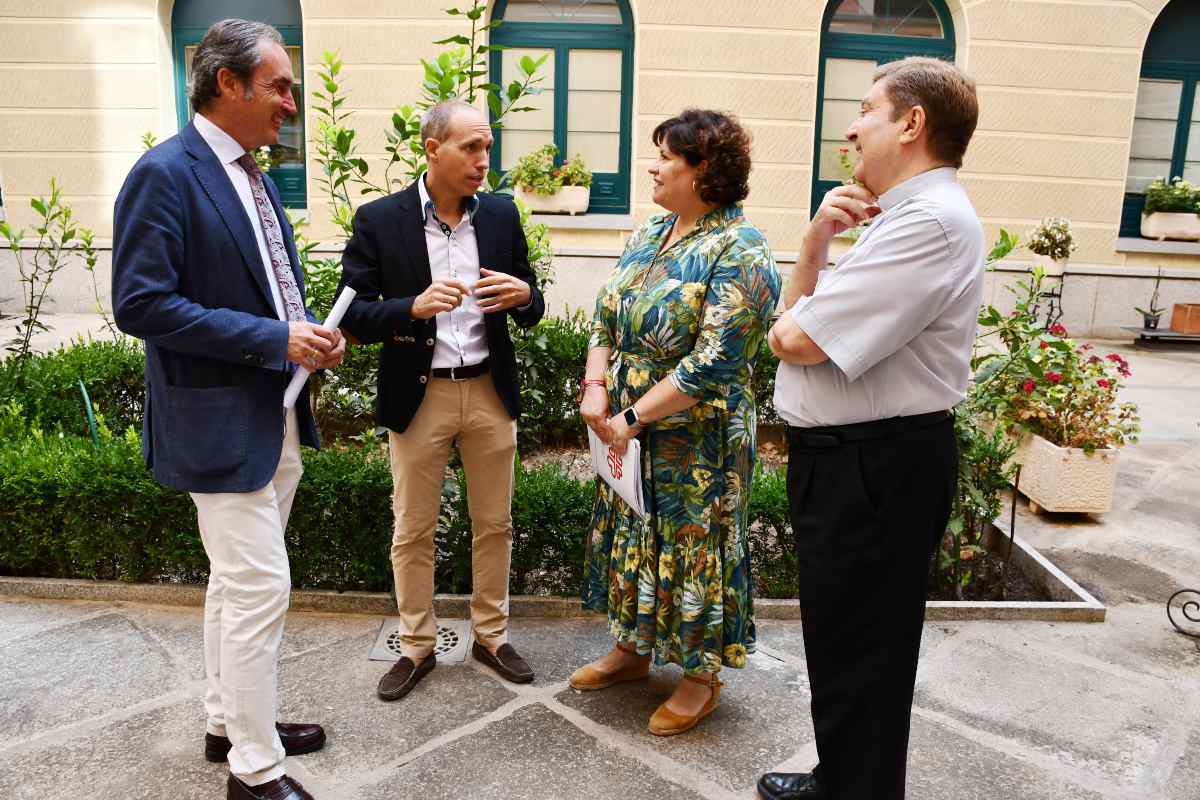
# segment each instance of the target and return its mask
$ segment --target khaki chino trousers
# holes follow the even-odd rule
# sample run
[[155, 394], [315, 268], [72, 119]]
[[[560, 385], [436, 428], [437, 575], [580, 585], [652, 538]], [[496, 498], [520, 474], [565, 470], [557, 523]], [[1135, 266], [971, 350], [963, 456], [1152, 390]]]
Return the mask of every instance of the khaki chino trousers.
[[434, 651], [437, 623], [433, 605], [436, 525], [441, 508], [442, 486], [452, 446], [456, 444], [464, 466], [472, 531], [472, 577], [471, 621], [476, 638], [492, 650], [506, 642], [509, 605], [508, 585], [512, 542], [511, 500], [513, 491], [516, 424], [502, 404], [490, 375], [461, 380], [430, 378], [422, 405], [404, 433], [389, 433], [390, 461], [394, 485], [394, 531], [391, 554], [400, 624], [401, 653], [411, 658], [422, 658]]

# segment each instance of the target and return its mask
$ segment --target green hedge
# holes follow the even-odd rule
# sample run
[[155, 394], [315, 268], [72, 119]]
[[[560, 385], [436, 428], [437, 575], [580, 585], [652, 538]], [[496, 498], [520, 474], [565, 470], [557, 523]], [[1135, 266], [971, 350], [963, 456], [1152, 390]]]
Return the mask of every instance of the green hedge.
[[[138, 435], [132, 430], [117, 438], [103, 430], [99, 447], [81, 437], [19, 430], [23, 423], [10, 409], [0, 416], [0, 433], [9, 444], [0, 449], [0, 575], [121, 580], [131, 582], [204, 582], [208, 564], [197, 533], [195, 508], [186, 494], [158, 486], [142, 465]], [[385, 451], [371, 443], [304, 452], [305, 471], [293, 508], [287, 536], [294, 585], [299, 588], [388, 591], [392, 586], [389, 552], [392, 524], [391, 479]], [[594, 494], [593, 484], [573, 480], [552, 464], [530, 471], [518, 464], [513, 506], [514, 532], [511, 588], [514, 593], [572, 595], [578, 592]], [[751, 513], [756, 521], [753, 556], [762, 595], [795, 596], [795, 582], [786, 530], [786, 498], [780, 476], [768, 473], [759, 477]], [[438, 591], [464, 593], [470, 590], [470, 524], [462, 471], [445, 486], [437, 539], [436, 583]]]

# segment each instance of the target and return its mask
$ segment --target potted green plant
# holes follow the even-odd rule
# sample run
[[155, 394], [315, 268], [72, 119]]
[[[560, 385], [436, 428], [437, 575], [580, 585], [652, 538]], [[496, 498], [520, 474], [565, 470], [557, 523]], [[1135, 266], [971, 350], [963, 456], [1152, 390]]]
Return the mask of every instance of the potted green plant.
[[586, 212], [590, 201], [590, 188], [592, 181], [592, 174], [585, 165], [581, 155], [576, 156], [560, 166], [554, 164], [559, 151], [555, 144], [548, 144], [521, 158], [508, 174], [507, 179], [514, 188], [514, 193], [532, 212], [577, 214]]
[[1071, 253], [1077, 248], [1068, 219], [1051, 217], [1043, 219], [1028, 238], [1027, 247], [1034, 254], [1033, 267], [1041, 267], [1045, 275], [1051, 277], [1062, 276]]
[[1135, 307], [1135, 311], [1142, 313], [1144, 329], [1149, 330], [1157, 329], [1159, 320], [1166, 309], [1158, 306], [1160, 284], [1162, 275], [1162, 267], [1158, 268], [1154, 287], [1148, 309], [1144, 309], [1140, 307]]
[[1127, 361], [1118, 353], [1097, 354], [1090, 345], [1073, 343], [1060, 323], [1043, 331], [1032, 309], [1043, 277], [1038, 269], [1031, 281], [1019, 283], [1017, 308], [1007, 316], [988, 305], [980, 317], [985, 336], [997, 336], [1001, 345], [976, 359], [976, 384], [972, 393], [980, 409], [991, 416], [997, 427], [1010, 433], [1019, 444], [1012, 460], [1022, 465], [1017, 489], [1029, 498], [1032, 510], [1099, 513], [1111, 509], [1121, 445], [1136, 441], [1140, 426], [1136, 405], [1118, 401], [1121, 382], [1131, 374]]
[[1200, 188], [1177, 176], [1170, 183], [1159, 177], [1146, 188], [1146, 201], [1143, 211], [1140, 230], [1143, 237], [1158, 240], [1171, 239], [1189, 241], [1200, 241]]

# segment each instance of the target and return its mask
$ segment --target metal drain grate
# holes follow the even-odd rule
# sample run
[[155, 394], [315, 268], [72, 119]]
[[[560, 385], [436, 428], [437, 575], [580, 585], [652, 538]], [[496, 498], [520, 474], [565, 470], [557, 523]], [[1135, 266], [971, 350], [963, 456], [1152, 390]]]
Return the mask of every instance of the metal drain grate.
[[[439, 663], [460, 663], [464, 662], [473, 638], [469, 620], [439, 620], [434, 651]], [[397, 661], [402, 655], [400, 647], [398, 618], [385, 618], [371, 652], [368, 660], [385, 661]]]

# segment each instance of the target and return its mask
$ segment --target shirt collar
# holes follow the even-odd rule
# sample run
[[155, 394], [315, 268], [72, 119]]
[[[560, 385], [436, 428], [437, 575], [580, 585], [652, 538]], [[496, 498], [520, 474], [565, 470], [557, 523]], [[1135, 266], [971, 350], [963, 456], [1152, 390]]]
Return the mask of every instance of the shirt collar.
[[879, 196], [878, 205], [882, 211], [886, 211], [904, 201], [938, 184], [957, 181], [957, 169], [950, 167], [939, 167], [918, 174], [896, 185]]
[[213, 151], [221, 163], [226, 164], [234, 162], [246, 153], [245, 149], [228, 133], [199, 113], [194, 116], [193, 122], [196, 130]]
[[[426, 184], [426, 180], [427, 172], [423, 172], [418, 181], [418, 188], [422, 211], [423, 218], [428, 220], [429, 216], [434, 213], [434, 205]], [[465, 204], [468, 218], [473, 222], [475, 214], [479, 207], [480, 201], [477, 195], [472, 195], [466, 198]]]

